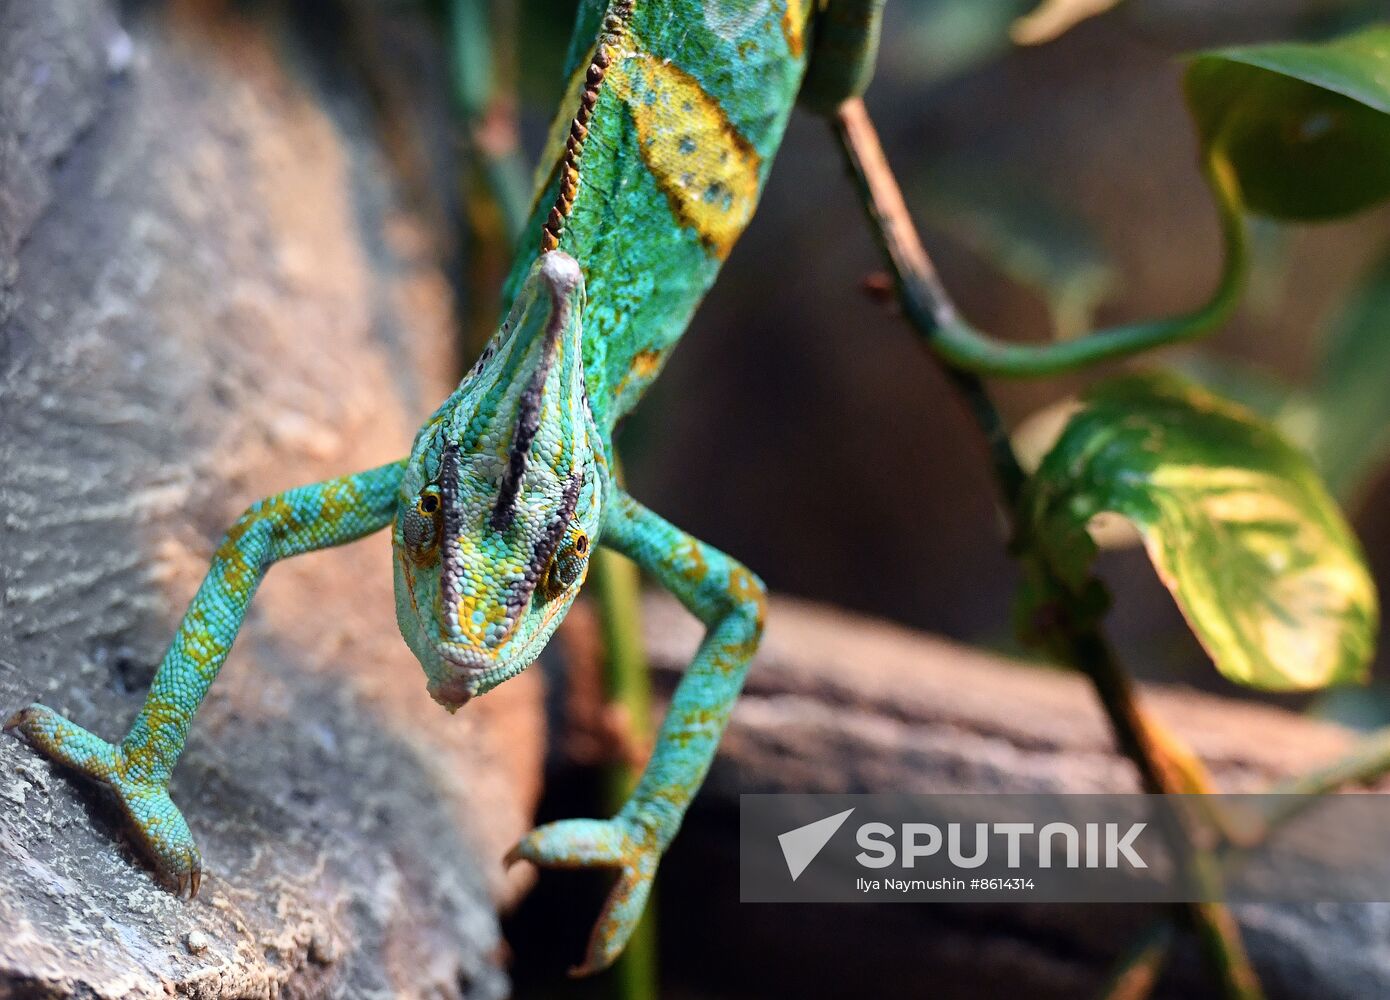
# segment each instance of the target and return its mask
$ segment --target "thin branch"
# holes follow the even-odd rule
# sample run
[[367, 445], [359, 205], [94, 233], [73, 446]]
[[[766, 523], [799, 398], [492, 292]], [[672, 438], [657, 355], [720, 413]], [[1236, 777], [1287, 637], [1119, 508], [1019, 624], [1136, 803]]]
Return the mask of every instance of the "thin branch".
[[1010, 343], [996, 340], [967, 323], [947, 296], [917, 234], [861, 99], [845, 102], [834, 119], [843, 144], [859, 151], [855, 171], [868, 196], [866, 205], [902, 284], [904, 308], [931, 348], [949, 368], [977, 374], [1020, 377], [1058, 374], [1199, 337], [1222, 325], [1234, 311], [1242, 296], [1249, 269], [1249, 248], [1240, 192], [1234, 171], [1226, 160], [1213, 152], [1205, 164], [1205, 172], [1219, 209], [1224, 247], [1224, 267], [1216, 289], [1206, 305], [1177, 317], [1112, 327], [1077, 339], [1043, 345]]
[[[1390, 726], [1361, 739], [1347, 755], [1323, 767], [1273, 785], [1260, 800], [1260, 815], [1263, 825], [1258, 841], [1313, 806], [1318, 796], [1334, 792], [1349, 786], [1365, 786], [1390, 774]], [[1246, 842], [1235, 846], [1246, 849], [1254, 846], [1254, 842]]]
[[[654, 741], [650, 669], [642, 637], [640, 575], [637, 565], [605, 546], [595, 549], [590, 573], [603, 642], [603, 679], [604, 711], [617, 749], [616, 760], [605, 769], [605, 810], [615, 815], [623, 806], [638, 783]], [[657, 900], [658, 886], [654, 888], [637, 927], [612, 971], [614, 995], [622, 1000], [654, 1000], [659, 994]], [[614, 476], [621, 479], [621, 466], [614, 454]]]
[[520, 153], [511, 62], [515, 16], [504, 2], [489, 4], [487, 0], [448, 0], [446, 30], [459, 168], [457, 183], [464, 225], [460, 234], [460, 256], [466, 261], [461, 281], [460, 341], [466, 363], [478, 354], [495, 331], [498, 319], [499, 292], [510, 265], [515, 245], [527, 221], [529, 205], [529, 174]]

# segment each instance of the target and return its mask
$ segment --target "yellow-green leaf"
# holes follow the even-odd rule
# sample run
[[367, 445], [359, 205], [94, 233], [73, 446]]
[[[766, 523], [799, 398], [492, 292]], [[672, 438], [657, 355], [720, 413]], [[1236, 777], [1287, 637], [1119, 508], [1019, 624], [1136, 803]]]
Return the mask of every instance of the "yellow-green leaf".
[[1237, 173], [1247, 209], [1278, 219], [1323, 219], [1349, 214], [1390, 197], [1390, 26], [1377, 26], [1326, 43], [1257, 45], [1204, 52], [1192, 58], [1185, 79], [1187, 96], [1203, 145], [1228, 161]]
[[1072, 560], [1087, 562], [1094, 551], [1079, 530], [1100, 512], [1114, 512], [1132, 521], [1142, 534], [1151, 561], [1219, 670], [1236, 682], [1272, 690], [1306, 689], [1365, 678], [1379, 619], [1376, 592], [1355, 537], [1306, 457], [1255, 414], [1171, 376], [1143, 375], [1115, 379], [1091, 390], [1031, 482], [1025, 508], [1035, 538], [1066, 539]]

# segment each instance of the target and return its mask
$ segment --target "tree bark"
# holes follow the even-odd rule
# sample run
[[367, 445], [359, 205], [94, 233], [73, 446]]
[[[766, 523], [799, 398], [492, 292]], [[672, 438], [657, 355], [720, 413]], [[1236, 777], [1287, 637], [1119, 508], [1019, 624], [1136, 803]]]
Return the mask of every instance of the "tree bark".
[[[452, 299], [432, 233], [385, 167], [372, 101], [360, 78], [285, 7], [186, 2], [121, 8], [98, 0], [8, 0], [0, 11], [0, 713], [39, 699], [113, 741], [124, 733], [220, 535], [246, 505], [274, 491], [394, 460], [451, 385]], [[209, 877], [195, 901], [175, 899], [122, 838], [118, 812], [96, 788], [62, 773], [12, 738], [0, 743], [0, 996], [502, 996], [506, 991], [496, 910], [518, 887], [505, 881], [499, 858], [528, 825], [537, 793], [544, 728], [536, 677], [520, 678], [453, 719], [428, 700], [420, 670], [395, 633], [388, 539], [381, 534], [346, 548], [293, 560], [271, 571], [224, 672], [198, 717], [172, 789], [199, 840]]]

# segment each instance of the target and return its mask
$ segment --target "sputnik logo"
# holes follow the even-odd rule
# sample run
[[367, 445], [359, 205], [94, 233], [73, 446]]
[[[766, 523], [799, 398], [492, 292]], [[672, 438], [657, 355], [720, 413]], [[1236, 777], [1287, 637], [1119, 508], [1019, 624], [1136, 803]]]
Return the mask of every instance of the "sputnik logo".
[[778, 840], [792, 880], [796, 881], [853, 812], [853, 808], [780, 834]]

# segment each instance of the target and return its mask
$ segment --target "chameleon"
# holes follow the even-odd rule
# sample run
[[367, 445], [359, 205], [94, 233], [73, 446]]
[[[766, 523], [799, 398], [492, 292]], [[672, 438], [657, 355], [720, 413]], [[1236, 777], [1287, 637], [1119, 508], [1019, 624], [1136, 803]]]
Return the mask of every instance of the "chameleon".
[[824, 114], [865, 88], [872, 72], [884, 0], [581, 0], [567, 59], [568, 86], [538, 168], [534, 208], [503, 293], [504, 319], [470, 371], [419, 430], [407, 457], [371, 470], [289, 490], [251, 505], [226, 533], [154, 676], [150, 691], [124, 739], [114, 745], [40, 703], [19, 710], [5, 724], [48, 758], [110, 787], [156, 871], [192, 897], [204, 874], [200, 852], [167, 787], [198, 708], [225, 662], [258, 584], [273, 562], [391, 528], [398, 627], [423, 669], [431, 698], [452, 713], [534, 662], [580, 593], [595, 546], [602, 544], [630, 558], [704, 623], [707, 631], [673, 697], [640, 781], [615, 817], [552, 822], [530, 832], [507, 856], [544, 866], [608, 869], [616, 876], [576, 975], [598, 971], [616, 960], [641, 917], [659, 862], [705, 777], [763, 630], [765, 585], [737, 561], [668, 522], [625, 492], [614, 475], [613, 432], [655, 379], [753, 214], [794, 105]]

